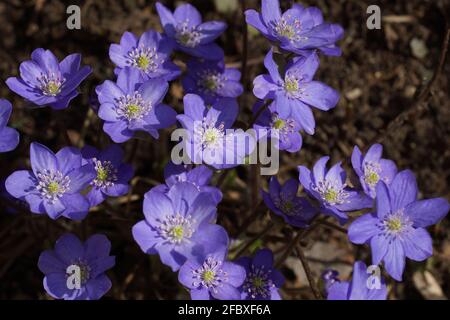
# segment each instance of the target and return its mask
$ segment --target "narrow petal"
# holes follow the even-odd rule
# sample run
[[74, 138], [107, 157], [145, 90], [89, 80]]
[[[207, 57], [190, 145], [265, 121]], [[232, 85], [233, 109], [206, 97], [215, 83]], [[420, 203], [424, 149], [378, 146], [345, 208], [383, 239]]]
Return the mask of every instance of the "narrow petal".
[[303, 93], [300, 99], [307, 104], [317, 108], [324, 111], [328, 111], [336, 106], [338, 102], [340, 97], [338, 92], [330, 87], [320, 82], [316, 81], [312, 81], [310, 82], [302, 83]]
[[89, 207], [90, 209], [90, 204], [86, 197], [80, 194], [67, 194], [61, 199], [66, 209], [63, 213], [64, 217], [77, 221], [79, 221], [85, 218], [88, 213]]
[[250, 9], [245, 11], [246, 23], [250, 25], [258, 30], [263, 34], [267, 36], [268, 34], [268, 30], [263, 20], [262, 21], [262, 16], [256, 11], [252, 9]]
[[265, 57], [264, 61], [264, 65], [269, 72], [269, 73], [271, 77], [275, 83], [283, 83], [283, 81], [281, 78], [279, 70], [277, 65], [273, 58], [273, 51], [271, 48], [270, 50]]
[[79, 149], [74, 147], [65, 147], [56, 153], [56, 159], [57, 157], [59, 171], [64, 175], [66, 175], [73, 170], [81, 167], [82, 157]]
[[199, 29], [202, 35], [200, 41], [201, 44], [206, 44], [211, 42], [218, 38], [225, 30], [227, 28], [227, 24], [223, 22], [219, 21], [211, 21], [200, 24]]
[[391, 200], [391, 208], [393, 212], [398, 210], [403, 209], [409, 204], [413, 202], [417, 199], [417, 194], [418, 190], [416, 180], [414, 174], [409, 170], [405, 170], [398, 173], [389, 187], [389, 193]]
[[376, 189], [376, 193], [377, 195], [376, 200], [377, 214], [379, 219], [383, 219], [385, 216], [391, 212], [391, 200], [388, 189], [385, 183], [380, 181], [377, 185]]
[[278, 0], [262, 0], [261, 5], [261, 7], [262, 17], [266, 25], [270, 25], [272, 21], [272, 23], [278, 21], [281, 17], [280, 5]]
[[387, 239], [384, 235], [380, 234], [378, 234], [370, 239], [370, 243], [372, 255], [372, 262], [374, 265], [378, 265], [385, 256], [388, 250], [389, 244], [389, 239]]
[[0, 132], [0, 152], [7, 152], [11, 151], [15, 149], [19, 143], [19, 138], [20, 140], [19, 133], [15, 129], [7, 127], [4, 127]]
[[385, 268], [389, 275], [398, 281], [402, 281], [402, 276], [405, 266], [405, 255], [403, 247], [401, 241], [395, 240], [388, 245], [388, 249], [386, 254], [384, 257], [384, 264]]
[[84, 249], [83, 245], [77, 237], [73, 234], [67, 233], [58, 239], [55, 245], [55, 253], [62, 261], [68, 265], [72, 263], [76, 259], [83, 257]]
[[71, 171], [68, 175], [70, 182], [69, 192], [73, 194], [73, 193], [77, 193], [83, 190], [96, 176], [96, 172], [92, 164], [88, 164]]
[[58, 170], [57, 158], [53, 152], [45, 146], [41, 144], [33, 142], [30, 146], [30, 160], [33, 171], [36, 177], [39, 172], [43, 172], [49, 170], [55, 172]]
[[415, 227], [419, 227], [424, 228], [437, 223], [445, 217], [448, 213], [450, 209], [450, 205], [446, 199], [442, 198], [433, 198], [435, 199], [430, 199], [418, 201], [415, 201], [409, 204], [405, 209], [406, 214], [412, 219]]
[[411, 231], [404, 234], [401, 239], [404, 251], [406, 256], [412, 260], [417, 261], [422, 261], [428, 258], [432, 255], [433, 249], [432, 244], [432, 240], [429, 234], [426, 229], [421, 228], [413, 228]]
[[352, 166], [358, 176], [359, 176], [363, 175], [362, 166], [361, 168], [362, 162], [362, 158], [363, 160], [362, 154], [358, 146], [355, 146], [353, 150], [351, 158]]
[[350, 241], [356, 244], [360, 244], [367, 243], [372, 237], [376, 236], [379, 232], [377, 225], [379, 223], [379, 219], [373, 214], [366, 214], [356, 219], [349, 227], [348, 230], [348, 237]]
[[364, 158], [364, 163], [370, 162], [374, 163], [378, 163], [381, 158], [382, 154], [383, 148], [381, 144], [375, 144], [371, 146], [367, 152]]

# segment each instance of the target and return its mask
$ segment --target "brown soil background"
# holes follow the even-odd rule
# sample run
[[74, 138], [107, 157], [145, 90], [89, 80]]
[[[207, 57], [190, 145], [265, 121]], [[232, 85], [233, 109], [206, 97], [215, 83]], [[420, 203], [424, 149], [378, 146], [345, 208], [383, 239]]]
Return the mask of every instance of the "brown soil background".
[[[105, 147], [109, 142], [96, 115], [88, 114], [96, 84], [113, 77], [113, 65], [108, 56], [109, 44], [118, 42], [124, 30], [140, 34], [148, 28], [161, 29], [154, 7], [154, 1], [135, 0], [125, 1], [65, 1], [39, 0], [31, 1], [5, 0], [0, 2], [0, 97], [9, 99], [15, 106], [10, 124], [21, 132], [21, 143], [15, 151], [0, 155], [0, 178], [6, 178], [12, 171], [28, 166], [29, 144], [36, 140], [56, 150], [68, 144], [76, 145], [83, 142], [99, 147]], [[409, 109], [415, 103], [415, 93], [430, 79], [437, 64], [450, 10], [446, 1], [392, 1], [320, 0], [301, 2], [322, 8], [325, 19], [343, 25], [346, 37], [339, 43], [344, 53], [342, 57], [321, 57], [321, 65], [316, 78], [336, 88], [342, 96], [338, 106], [330, 112], [315, 112], [317, 127], [315, 136], [305, 136], [302, 151], [292, 155], [283, 153], [279, 178], [297, 177], [296, 167], [300, 164], [310, 165], [323, 155], [330, 154], [333, 162], [344, 159], [347, 169], [354, 144], [366, 149], [396, 116]], [[108, 273], [114, 284], [105, 299], [165, 299], [186, 298], [187, 294], [178, 283], [176, 275], [160, 263], [158, 257], [144, 255], [131, 237], [131, 226], [143, 217], [141, 208], [142, 196], [151, 186], [162, 182], [162, 169], [170, 156], [169, 130], [165, 130], [158, 142], [145, 137], [127, 142], [123, 145], [138, 177], [131, 196], [112, 200], [96, 209], [81, 224], [61, 219], [57, 221], [27, 213], [12, 215], [0, 212], [0, 299], [49, 299], [42, 286], [42, 275], [36, 265], [41, 251], [53, 246], [56, 239], [65, 232], [73, 232], [84, 238], [95, 233], [105, 233], [111, 241], [118, 263]], [[395, 161], [399, 168], [413, 170], [417, 176], [421, 197], [450, 197], [450, 83], [449, 79], [450, 67], [448, 61], [431, 92], [431, 97], [423, 110], [412, 114], [407, 122], [388, 133], [384, 141], [384, 156]], [[60, 58], [75, 52], [83, 54], [83, 63], [93, 66], [94, 72], [81, 86], [82, 94], [72, 101], [70, 108], [61, 112], [54, 112], [49, 109], [28, 109], [24, 100], [8, 90], [4, 82], [8, 77], [17, 75], [20, 62], [29, 59], [30, 53], [37, 47], [49, 48]], [[421, 264], [408, 261], [403, 283], [397, 283], [389, 279], [390, 299], [450, 298], [450, 222], [447, 217], [443, 222], [431, 228], [435, 251], [433, 257]], [[343, 278], [348, 277], [354, 258], [370, 261], [370, 253], [367, 247], [351, 245], [344, 234], [332, 228], [320, 226], [302, 242], [316, 280], [326, 266], [341, 270]], [[219, 208], [219, 221], [233, 237], [240, 228], [255, 202], [251, 186], [260, 182], [265, 188], [267, 178], [255, 179], [250, 168], [244, 167], [234, 171], [225, 182], [223, 190], [225, 197]], [[218, 19], [225, 20], [229, 26], [219, 42], [225, 50], [227, 63], [240, 65], [242, 51], [242, 23], [240, 6], [233, 6], [234, 1], [212, 1], [191, 1], [202, 13], [204, 20]], [[292, 255], [281, 268], [288, 280], [281, 294], [287, 299], [313, 299], [298, 259]], [[270, 45], [260, 34], [249, 31], [247, 80], [263, 72], [262, 59]], [[293, 236], [292, 228], [282, 227], [269, 233], [263, 240], [263, 244], [279, 252]], [[379, 4], [384, 18], [381, 30], [367, 30], [366, 25], [366, 7], [371, 4]], [[66, 6], [78, 3], [82, 10], [82, 30], [66, 29]], [[253, 224], [244, 230], [242, 241], [263, 229], [269, 219], [265, 207], [260, 207], [261, 213]], [[182, 90], [178, 82], [174, 82], [165, 101], [182, 112]], [[250, 108], [255, 99], [251, 93], [251, 81], [247, 81], [247, 92], [241, 99], [241, 121], [248, 121]], [[423, 58], [413, 54], [411, 43], [414, 38], [424, 42], [428, 52]], [[257, 1], [247, 0], [247, 8], [260, 8]], [[421, 287], [425, 270], [428, 275], [426, 289]], [[161, 1], [173, 8], [175, 1]], [[286, 9], [290, 1], [281, 1]]]

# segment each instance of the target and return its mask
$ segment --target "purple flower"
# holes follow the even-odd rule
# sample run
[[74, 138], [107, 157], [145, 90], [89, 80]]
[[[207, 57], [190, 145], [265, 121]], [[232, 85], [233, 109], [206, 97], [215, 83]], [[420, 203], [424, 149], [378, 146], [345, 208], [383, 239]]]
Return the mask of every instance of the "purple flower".
[[87, 214], [90, 206], [88, 201], [81, 193], [96, 176], [95, 171], [92, 165], [82, 165], [82, 156], [78, 149], [70, 147], [66, 147], [60, 150], [56, 155], [46, 147], [38, 143], [32, 143], [30, 147], [30, 158], [32, 171], [23, 170], [12, 173], [7, 179], [5, 183], [5, 187], [10, 194], [17, 199], [24, 200], [29, 204], [31, 212], [38, 214], [42, 214], [47, 213], [52, 219], [56, 219], [62, 216], [75, 220], [82, 220]]
[[221, 60], [224, 56], [223, 50], [214, 42], [222, 33], [227, 27], [224, 22], [216, 21], [211, 21], [202, 23], [202, 19], [200, 14], [197, 9], [190, 4], [179, 5], [173, 13], [161, 3], [157, 2], [156, 7], [162, 25], [166, 35], [172, 39], [178, 49], [192, 56], [212, 60]]
[[12, 112], [12, 105], [8, 100], [4, 99], [0, 99], [0, 152], [8, 152], [14, 150], [17, 146], [19, 142], [19, 133], [14, 129], [7, 126], [10, 117]]
[[351, 281], [345, 281], [341, 282], [338, 280], [333, 279], [331, 284], [327, 286], [327, 300], [386, 300], [387, 296], [387, 289], [386, 285], [381, 277], [377, 277], [377, 275], [370, 272], [364, 263], [360, 261], [356, 261], [353, 270], [353, 276]]
[[112, 144], [103, 151], [99, 152], [96, 148], [89, 146], [84, 147], [81, 151], [83, 158], [83, 162], [91, 164], [94, 166], [96, 172], [96, 176], [90, 183], [92, 188], [87, 195], [91, 207], [94, 207], [104, 201], [108, 196], [115, 197], [121, 196], [127, 194], [129, 189], [129, 181], [133, 176], [133, 169], [130, 165], [121, 163], [124, 156], [123, 151], [118, 145]]
[[209, 185], [212, 177], [213, 173], [209, 168], [204, 165], [201, 165], [193, 168], [187, 165], [176, 165], [171, 161], [165, 166], [164, 173], [165, 183], [153, 188], [161, 192], [166, 193], [170, 190], [171, 187], [178, 183], [183, 182], [188, 182], [195, 186], [200, 192], [206, 192], [210, 193], [212, 197], [216, 202], [218, 204], [222, 199], [222, 193], [219, 188], [214, 187]]
[[134, 68], [126, 67], [119, 73], [116, 83], [107, 80], [101, 85], [96, 88], [99, 101], [101, 105], [98, 114], [101, 119], [105, 120], [103, 127], [104, 131], [109, 135], [114, 142], [119, 143], [125, 142], [134, 136], [134, 131], [139, 130], [143, 130], [149, 133], [156, 139], [159, 137], [158, 130], [175, 124], [176, 120], [176, 112], [170, 107], [161, 103], [168, 90], [168, 83], [160, 79], [151, 79], [144, 82], [138, 70]]
[[178, 279], [184, 286], [190, 290], [192, 300], [208, 300], [212, 299], [225, 300], [241, 300], [241, 295], [238, 289], [243, 283], [246, 277], [246, 273], [244, 268], [238, 264], [226, 261], [227, 252], [225, 247], [220, 249], [187, 261], [180, 269]]
[[[302, 144], [302, 137], [299, 132], [302, 128], [294, 118], [290, 116], [286, 118], [281, 118], [277, 112], [275, 104], [271, 103], [269, 107], [258, 116], [253, 127], [256, 131], [258, 140], [266, 136], [271, 138], [275, 143], [275, 147], [281, 150], [285, 150], [292, 153], [298, 152], [301, 148]], [[263, 105], [261, 100], [254, 105], [253, 113], [256, 114]]]
[[269, 193], [262, 191], [262, 195], [264, 202], [269, 209], [277, 215], [283, 218], [285, 222], [296, 227], [307, 227], [310, 220], [316, 215], [317, 211], [309, 202], [306, 198], [297, 196], [299, 184], [298, 180], [292, 179], [289, 180], [281, 187], [276, 177], [271, 177], [269, 185]]
[[148, 30], [138, 38], [132, 32], [125, 32], [122, 36], [119, 44], [111, 44], [109, 52], [110, 59], [117, 65], [114, 73], [119, 74], [120, 70], [128, 66], [137, 69], [145, 80], [150, 79], [161, 78], [167, 81], [173, 80], [179, 76], [181, 72], [178, 66], [170, 61], [170, 57], [173, 47], [170, 40], [153, 30]]
[[238, 106], [235, 99], [227, 98], [223, 98], [214, 103], [211, 108], [207, 108], [204, 102], [199, 96], [192, 94], [187, 94], [184, 98], [184, 114], [178, 115], [177, 119], [187, 131], [188, 137], [183, 140], [184, 146], [184, 150], [191, 161], [196, 164], [205, 163], [212, 166], [217, 169], [222, 169], [234, 167], [244, 163], [245, 157], [253, 151], [255, 142], [252, 136], [240, 130], [234, 130], [230, 129], [237, 116], [238, 110]]
[[252, 9], [245, 12], [246, 18], [246, 22], [257, 29], [266, 37], [271, 41], [278, 43], [281, 48], [288, 51], [303, 55], [309, 54], [312, 50], [317, 49], [321, 50], [324, 54], [334, 56], [340, 56], [342, 52], [334, 43], [343, 37], [343, 28], [339, 25], [324, 22], [320, 9], [313, 7], [306, 8], [298, 4], [293, 4], [291, 8], [282, 14], [278, 0], [262, 0], [261, 10], [261, 14]]
[[357, 146], [355, 146], [352, 155], [352, 165], [359, 178], [362, 187], [365, 193], [372, 198], [375, 198], [376, 194], [376, 186], [379, 181], [383, 181], [387, 184], [391, 183], [397, 172], [396, 164], [393, 161], [381, 158], [383, 147], [379, 144], [375, 144], [370, 147], [365, 156], [362, 155], [361, 152]]
[[258, 250], [253, 258], [243, 257], [235, 262], [244, 267], [246, 271], [246, 279], [244, 283], [240, 288], [242, 300], [281, 300], [278, 290], [284, 283], [284, 278], [282, 274], [273, 267], [273, 254], [271, 250], [267, 249]]
[[0, 183], [0, 199], [4, 199], [0, 202], [3, 206], [3, 209], [5, 213], [10, 214], [15, 214], [21, 211], [17, 209], [23, 208], [23, 210], [27, 212], [29, 211], [29, 207], [27, 203], [23, 200], [19, 199], [17, 199], [9, 194], [6, 189], [5, 186], [5, 180], [1, 180]]
[[11, 90], [26, 99], [39, 106], [43, 106], [48, 105], [56, 110], [64, 109], [68, 107], [70, 101], [78, 95], [77, 88], [80, 84], [92, 71], [91, 67], [85, 66], [80, 69], [81, 54], [72, 54], [66, 57], [63, 61], [59, 62], [51, 51], [38, 48], [31, 53], [31, 60], [20, 63], [20, 77], [11, 77], [6, 80], [6, 83]]
[[319, 65], [319, 60], [315, 52], [306, 57], [297, 57], [291, 60], [286, 67], [284, 75], [280, 75], [279, 69], [273, 58], [272, 48], [265, 57], [264, 64], [269, 73], [257, 76], [254, 80], [254, 86], [253, 91], [254, 95], [260, 99], [273, 99], [278, 113], [284, 119], [291, 117], [295, 119], [308, 134], [313, 134], [315, 127], [315, 120], [310, 106], [326, 111], [335, 107], [339, 100], [339, 93], [330, 87], [321, 82], [312, 80]]
[[212, 223], [216, 218], [216, 203], [209, 193], [201, 192], [189, 182], [182, 182], [175, 185], [165, 194], [153, 189], [146, 193], [144, 201], [144, 210], [145, 220], [138, 223], [132, 229], [133, 237], [143, 251], [148, 254], [159, 254], [162, 262], [171, 267], [173, 271], [177, 271], [186, 261], [221, 247], [227, 247], [228, 239], [226, 231], [221, 227]]
[[240, 71], [234, 68], [225, 68], [224, 60], [212, 61], [201, 61], [196, 59], [192, 59], [187, 64], [187, 74], [182, 81], [183, 87], [186, 93], [192, 93], [197, 94], [202, 97], [206, 104], [213, 104], [217, 99], [222, 97], [235, 98], [239, 96], [243, 93], [243, 87], [239, 81], [241, 77]]
[[92, 236], [83, 244], [74, 234], [63, 234], [57, 241], [54, 250], [47, 250], [41, 253], [38, 263], [39, 270], [45, 274], [43, 282], [44, 287], [48, 294], [56, 299], [73, 300], [99, 300], [111, 287], [111, 282], [104, 272], [115, 265], [115, 257], [110, 255], [111, 244], [105, 235], [97, 234]]
[[372, 200], [362, 193], [347, 187], [346, 182], [346, 173], [342, 167], [340, 162], [331, 167], [331, 169], [327, 171], [325, 167], [330, 157], [326, 156], [319, 159], [315, 164], [312, 172], [307, 168], [303, 166], [298, 166], [299, 174], [299, 179], [305, 190], [308, 194], [319, 201], [323, 213], [336, 217], [341, 223], [345, 223], [348, 218], [345, 212], [358, 210], [372, 207]]
[[381, 180], [376, 187], [376, 213], [365, 214], [353, 222], [348, 229], [348, 236], [351, 242], [358, 244], [368, 243], [371, 247], [373, 264], [378, 265], [383, 259], [385, 269], [394, 279], [401, 281], [405, 265], [405, 257], [415, 261], [423, 261], [432, 255], [432, 239], [425, 228], [438, 222], [445, 217], [450, 209], [448, 201], [443, 198], [436, 198], [425, 200], [417, 200], [417, 184], [413, 173], [409, 170], [404, 170], [397, 174], [389, 186]]

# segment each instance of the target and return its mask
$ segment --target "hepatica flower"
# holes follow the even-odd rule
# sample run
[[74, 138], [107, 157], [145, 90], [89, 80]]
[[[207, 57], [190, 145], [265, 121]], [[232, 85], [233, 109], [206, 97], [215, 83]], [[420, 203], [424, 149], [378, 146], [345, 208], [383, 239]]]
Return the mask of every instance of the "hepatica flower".
[[[299, 132], [302, 128], [293, 117], [281, 118], [277, 111], [275, 104], [271, 103], [269, 107], [260, 113], [253, 127], [255, 129], [258, 139], [259, 140], [265, 137], [272, 139], [274, 146], [280, 150], [285, 150], [292, 153], [298, 152], [301, 148], [302, 144], [302, 138]], [[264, 106], [260, 100], [255, 106], [253, 112], [255, 116], [259, 109]]]
[[342, 38], [344, 33], [343, 28], [339, 25], [324, 22], [320, 9], [313, 7], [306, 8], [298, 4], [293, 4], [292, 7], [281, 14], [279, 0], [262, 0], [261, 13], [251, 9], [245, 12], [246, 18], [246, 22], [257, 29], [266, 37], [270, 40], [277, 43], [282, 49], [299, 54], [306, 55], [315, 49], [320, 49], [325, 55], [337, 56], [341, 56], [341, 50], [335, 44], [338, 40]]
[[202, 165], [192, 168], [191, 166], [179, 164], [180, 165], [176, 165], [171, 161], [165, 166], [164, 173], [165, 183], [153, 188], [164, 193], [168, 192], [175, 184], [182, 182], [189, 182], [201, 192], [208, 192], [216, 202], [218, 204], [222, 199], [222, 193], [219, 188], [214, 187], [209, 185], [213, 174], [213, 171], [206, 166]]
[[243, 283], [246, 277], [246, 273], [244, 268], [238, 264], [226, 261], [226, 250], [223, 248], [187, 261], [180, 269], [178, 277], [180, 282], [190, 290], [192, 300], [208, 300], [212, 299], [225, 300], [241, 300], [241, 295], [238, 289]]
[[243, 93], [243, 88], [239, 81], [241, 77], [240, 71], [234, 68], [225, 68], [224, 62], [223, 60], [213, 61], [204, 60], [204, 61], [193, 59], [187, 63], [187, 74], [182, 81], [183, 87], [186, 93], [193, 93], [202, 97], [206, 104], [213, 104], [217, 99], [222, 97], [235, 98], [239, 96]]
[[353, 276], [351, 281], [345, 281], [341, 282], [333, 279], [327, 289], [327, 300], [386, 300], [387, 296], [387, 288], [383, 279], [375, 274], [369, 273], [365, 264], [361, 261], [356, 261], [353, 268]]
[[346, 173], [342, 167], [340, 162], [335, 164], [327, 171], [325, 167], [330, 157], [326, 156], [319, 159], [315, 164], [312, 172], [307, 168], [303, 166], [299, 166], [299, 179], [306, 192], [320, 202], [322, 213], [334, 216], [343, 224], [348, 218], [346, 212], [358, 210], [372, 207], [372, 199], [360, 192], [350, 189], [346, 184]]
[[129, 189], [129, 181], [133, 175], [133, 170], [130, 165], [122, 163], [124, 155], [123, 150], [117, 145], [112, 144], [103, 151], [100, 151], [93, 147], [87, 146], [81, 150], [84, 163], [88, 163], [93, 165], [96, 172], [96, 176], [90, 183], [91, 189], [87, 195], [91, 208], [104, 201], [108, 196], [115, 197], [127, 194]]
[[374, 199], [376, 195], [376, 186], [379, 181], [382, 181], [387, 184], [391, 183], [397, 172], [396, 164], [393, 161], [381, 158], [383, 147], [379, 144], [375, 144], [370, 147], [365, 156], [364, 157], [357, 146], [355, 146], [352, 155], [352, 165], [359, 178], [362, 187], [365, 193]]
[[273, 267], [273, 253], [268, 249], [261, 249], [255, 253], [254, 258], [246, 257], [242, 257], [235, 262], [244, 267], [246, 271], [246, 279], [240, 288], [242, 300], [281, 300], [278, 290], [284, 283], [284, 278], [282, 274]]
[[278, 67], [273, 58], [273, 52], [271, 49], [264, 59], [264, 64], [269, 73], [257, 76], [254, 80], [253, 94], [260, 99], [273, 99], [278, 113], [284, 119], [291, 117], [297, 121], [308, 134], [314, 134], [315, 122], [310, 106], [326, 111], [335, 107], [339, 100], [339, 94], [335, 90], [321, 82], [312, 80], [319, 65], [319, 60], [315, 52], [306, 57], [297, 57], [289, 62], [283, 75], [279, 71]]
[[67, 108], [70, 101], [78, 95], [77, 88], [82, 81], [92, 72], [91, 68], [87, 66], [80, 68], [81, 54], [72, 54], [68, 56], [60, 62], [51, 51], [38, 48], [31, 53], [31, 60], [20, 63], [20, 77], [11, 77], [6, 80], [6, 83], [11, 90], [26, 99], [39, 106], [43, 106], [48, 105], [52, 108], [57, 110]]
[[110, 255], [111, 243], [104, 235], [98, 234], [92, 236], [83, 244], [74, 234], [65, 234], [57, 240], [54, 250], [47, 250], [41, 253], [38, 263], [39, 270], [45, 274], [43, 282], [46, 292], [55, 299], [74, 300], [99, 300], [111, 287], [111, 282], [104, 272], [115, 265], [115, 257]]
[[415, 261], [423, 261], [432, 255], [432, 239], [425, 228], [438, 222], [445, 217], [450, 209], [448, 201], [443, 198], [436, 198], [424, 200], [417, 200], [417, 187], [415, 178], [412, 172], [406, 169], [397, 174], [389, 186], [381, 180], [376, 187], [376, 213], [366, 214], [354, 221], [347, 230], [350, 241], [357, 244], [369, 243], [371, 247], [372, 253], [372, 262], [376, 265], [383, 261], [385, 269], [394, 279], [401, 281], [406, 257]]
[[216, 217], [216, 203], [209, 193], [201, 192], [189, 182], [175, 184], [166, 194], [151, 189], [145, 196], [144, 203], [144, 210], [145, 220], [138, 223], [132, 229], [133, 237], [143, 251], [148, 254], [159, 254], [162, 262], [176, 271], [188, 260], [221, 247], [226, 248], [228, 243], [228, 237], [225, 230], [221, 227], [212, 223]]
[[10, 117], [12, 112], [12, 105], [8, 100], [4, 99], [0, 99], [0, 152], [8, 152], [14, 150], [17, 146], [19, 142], [19, 133], [14, 129], [7, 126]]
[[38, 214], [48, 214], [52, 219], [56, 219], [61, 216], [75, 220], [81, 220], [87, 215], [89, 208], [89, 201], [80, 193], [88, 187], [90, 181], [95, 178], [95, 171], [92, 165], [82, 165], [82, 157], [79, 149], [68, 147], [64, 148], [55, 154], [46, 147], [38, 143], [32, 143], [30, 147], [30, 158], [32, 171], [23, 170], [12, 173], [6, 180], [5, 185], [8, 192], [15, 198], [26, 201], [29, 204], [31, 212]]
[[175, 64], [170, 61], [170, 57], [173, 47], [169, 39], [153, 30], [148, 30], [139, 37], [130, 32], [125, 32], [122, 36], [119, 44], [111, 44], [109, 52], [110, 59], [117, 65], [115, 73], [118, 74], [120, 70], [128, 66], [134, 68], [140, 72], [141, 76], [145, 79], [161, 78], [167, 81], [173, 80], [179, 76], [181, 71]]
[[212, 166], [217, 169], [221, 169], [234, 167], [244, 163], [245, 157], [253, 151], [255, 143], [252, 136], [240, 130], [232, 130], [231, 127], [237, 117], [238, 109], [237, 103], [235, 99], [225, 98], [219, 100], [213, 104], [211, 108], [207, 108], [204, 102], [199, 96], [192, 94], [187, 94], [184, 98], [184, 114], [176, 116], [177, 118], [187, 132], [187, 136], [183, 142], [185, 144], [184, 149], [190, 159], [196, 164], [205, 163]]
[[103, 127], [104, 131], [109, 135], [114, 142], [119, 143], [125, 142], [134, 136], [134, 132], [138, 130], [142, 130], [147, 132], [155, 138], [159, 137], [158, 130], [173, 125], [176, 121], [176, 112], [170, 107], [161, 103], [168, 90], [168, 83], [160, 79], [152, 79], [143, 81], [139, 71], [135, 68], [125, 67], [119, 74], [116, 83], [107, 80], [101, 85], [96, 88], [100, 106], [98, 116], [105, 121]]
[[178, 50], [182, 51], [192, 56], [212, 60], [218, 60], [223, 59], [224, 53], [222, 49], [214, 42], [222, 33], [227, 27], [225, 23], [218, 21], [211, 21], [202, 23], [202, 19], [200, 14], [197, 9], [190, 4], [179, 5], [173, 13], [161, 3], [157, 2], [156, 7], [162, 25], [166, 35], [173, 40]]
[[262, 191], [262, 195], [264, 202], [269, 209], [277, 215], [283, 218], [288, 223], [296, 227], [307, 227], [309, 222], [315, 215], [317, 211], [309, 202], [306, 198], [297, 196], [299, 184], [298, 180], [292, 179], [288, 180], [283, 186], [280, 185], [276, 177], [271, 177], [269, 185], [269, 193]]

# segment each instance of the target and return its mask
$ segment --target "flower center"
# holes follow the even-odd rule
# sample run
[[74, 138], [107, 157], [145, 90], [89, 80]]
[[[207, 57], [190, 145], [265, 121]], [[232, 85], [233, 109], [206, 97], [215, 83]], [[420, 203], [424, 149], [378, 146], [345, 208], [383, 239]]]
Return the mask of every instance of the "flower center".
[[56, 96], [61, 92], [61, 88], [63, 84], [65, 81], [65, 79], [59, 75], [52, 73], [51, 74], [45, 75], [41, 75], [41, 76], [38, 80], [40, 84], [39, 87], [43, 94], [47, 96]]
[[345, 199], [350, 195], [344, 189], [346, 185], [339, 186], [331, 181], [324, 180], [319, 182], [317, 185], [312, 188], [319, 193], [324, 201], [331, 205], [342, 204], [348, 201]]
[[213, 280], [215, 279], [215, 272], [211, 270], [209, 270], [205, 271], [202, 275], [202, 279], [206, 282], [209, 283]]
[[272, 128], [280, 131], [280, 134], [289, 134], [294, 132], [295, 130], [295, 123], [293, 119], [283, 119], [279, 118], [277, 113], [273, 113], [272, 115], [271, 122], [271, 126]]
[[42, 198], [46, 199], [49, 203], [53, 204], [58, 199], [62, 197], [64, 193], [68, 191], [70, 186], [70, 178], [64, 175], [58, 171], [54, 172], [50, 170], [45, 170], [37, 174], [38, 182], [36, 188], [40, 193]]
[[200, 285], [209, 289], [216, 290], [217, 287], [221, 286], [223, 282], [226, 282], [228, 278], [228, 274], [221, 269], [222, 261], [216, 259], [210, 256], [209, 256], [198, 269], [192, 270], [193, 277], [194, 279], [192, 283], [194, 287], [199, 287]]
[[196, 47], [200, 42], [200, 40], [201, 34], [197, 31], [196, 27], [189, 27], [187, 22], [185, 22], [178, 25], [177, 24], [175, 38], [178, 43], [182, 45], [187, 47], [192, 48]]
[[301, 36], [302, 29], [300, 20], [297, 18], [292, 21], [291, 16], [286, 16], [288, 17], [283, 17], [273, 24], [274, 30], [278, 36], [286, 38], [292, 42], [296, 42], [306, 38]]
[[220, 135], [220, 131], [216, 128], [211, 128], [207, 129], [204, 136], [206, 137], [204, 139], [207, 144], [214, 144], [218, 139]]
[[266, 298], [270, 297], [270, 293], [271, 289], [275, 287], [275, 285], [270, 278], [272, 270], [265, 270], [264, 265], [258, 268], [252, 265], [243, 286], [244, 290], [247, 291], [251, 298], [255, 299], [259, 297]]
[[194, 232], [193, 225], [195, 221], [190, 215], [186, 217], [184, 217], [179, 214], [169, 216], [162, 222], [158, 228], [159, 233], [162, 237], [168, 241], [173, 244], [179, 244], [184, 241], [190, 238]]
[[95, 171], [96, 169], [97, 176], [92, 182], [93, 185], [100, 188], [104, 188], [113, 186], [116, 181], [118, 180], [117, 175], [118, 171], [117, 170], [112, 164], [110, 161], [102, 161], [95, 159], [94, 158]]
[[222, 123], [217, 127], [214, 126], [214, 124], [206, 124], [206, 118], [204, 118], [201, 124], [199, 123], [195, 126], [194, 131], [194, 138], [198, 144], [199, 142], [203, 148], [212, 147], [217, 147], [221, 142], [225, 134], [224, 129], [224, 124]]
[[135, 91], [132, 95], [123, 96], [118, 99], [118, 103], [117, 114], [121, 117], [126, 119], [127, 121], [140, 120], [151, 111], [152, 107], [151, 103], [143, 99], [139, 92]]
[[[91, 273], [91, 268], [84, 260], [80, 259], [77, 260], [71, 264], [71, 266], [75, 266], [79, 268], [78, 271], [79, 271], [80, 283], [82, 285], [86, 284], [89, 281]], [[67, 276], [71, 276], [73, 273], [72, 274], [67, 271], [66, 274]]]
[[273, 128], [278, 129], [278, 130], [284, 128], [284, 127], [286, 123], [285, 121], [281, 119], [278, 119], [274, 122], [273, 127]]
[[290, 77], [286, 77], [285, 83], [284, 84], [284, 88], [286, 92], [291, 94], [295, 93], [299, 91], [299, 82], [296, 78]]
[[202, 72], [198, 75], [199, 77], [197, 84], [204, 92], [214, 92], [219, 89], [223, 87], [223, 83], [224, 79], [222, 74], [216, 71], [212, 70], [207, 70]]
[[381, 222], [378, 226], [384, 233], [388, 237], [395, 237], [411, 229], [413, 223], [408, 216], [405, 216], [403, 208], [393, 213], [388, 214]]
[[162, 62], [158, 60], [158, 54], [156, 48], [140, 47], [134, 49], [128, 53], [128, 63], [146, 73], [153, 72], [158, 68], [160, 62]]
[[381, 166], [377, 163], [373, 163], [369, 162], [364, 165], [364, 181], [372, 188], [374, 188], [380, 179], [380, 175], [379, 174], [381, 170]]

